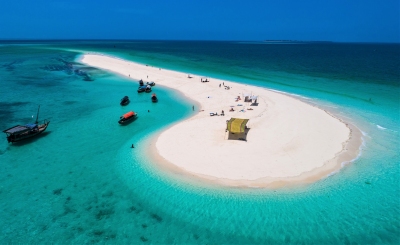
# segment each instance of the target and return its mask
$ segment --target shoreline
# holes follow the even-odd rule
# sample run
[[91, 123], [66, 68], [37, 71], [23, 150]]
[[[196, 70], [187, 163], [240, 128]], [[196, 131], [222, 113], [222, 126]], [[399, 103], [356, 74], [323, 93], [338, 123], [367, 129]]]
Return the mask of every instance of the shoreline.
[[[187, 74], [140, 64], [118, 58], [96, 53], [82, 55], [78, 60], [89, 65], [120, 74], [135, 80], [154, 81], [158, 84], [177, 90], [190, 99], [197, 102], [201, 107], [194, 115], [169, 127], [151, 140], [151, 158], [164, 169], [184, 175], [195, 176], [202, 180], [222, 185], [238, 187], [259, 187], [276, 188], [304, 183], [311, 183], [327, 177], [342, 168], [343, 163], [352, 161], [358, 157], [362, 140], [360, 130], [328, 111], [287, 93], [239, 83], [211, 78], [209, 83], [200, 83], [201, 76], [193, 75], [189, 79]], [[227, 140], [224, 131], [226, 124], [225, 120], [229, 120], [230, 116], [240, 118], [250, 118], [247, 141]], [[241, 95], [245, 92], [260, 96], [258, 106], [237, 106], [236, 104], [244, 105], [243, 100], [234, 101], [235, 96]], [[209, 117], [208, 112], [219, 112], [224, 109], [226, 117]], [[218, 86], [218, 84], [227, 84], [232, 88], [227, 90]], [[233, 113], [228, 112], [229, 105], [237, 109]], [[329, 126], [320, 126], [325, 123]]]

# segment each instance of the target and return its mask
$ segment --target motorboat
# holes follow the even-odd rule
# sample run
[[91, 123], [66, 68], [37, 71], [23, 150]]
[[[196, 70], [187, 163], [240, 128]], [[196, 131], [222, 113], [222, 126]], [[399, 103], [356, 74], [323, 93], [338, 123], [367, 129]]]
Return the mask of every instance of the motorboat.
[[153, 93], [151, 99], [151, 101], [155, 103], [156, 102], [158, 102], [158, 98], [157, 98], [155, 93]]
[[151, 82], [147, 82], [146, 84], [151, 86], [155, 86], [155, 82], [153, 81], [149, 81]]
[[132, 111], [131, 111], [127, 113], [126, 113], [119, 118], [121, 119], [117, 122], [122, 125], [122, 124], [126, 124], [132, 121], [137, 117], [137, 113], [136, 113]]
[[139, 82], [139, 86], [143, 86], [144, 84], [143, 80], [140, 80]]
[[150, 85], [146, 85], [145, 92], [147, 93], [151, 92], [152, 89]]
[[140, 86], [137, 91], [138, 93], [146, 91], [147, 85], [142, 85], [144, 86]]
[[129, 104], [130, 101], [128, 96], [124, 96], [121, 100], [120, 105], [124, 106], [128, 104]]

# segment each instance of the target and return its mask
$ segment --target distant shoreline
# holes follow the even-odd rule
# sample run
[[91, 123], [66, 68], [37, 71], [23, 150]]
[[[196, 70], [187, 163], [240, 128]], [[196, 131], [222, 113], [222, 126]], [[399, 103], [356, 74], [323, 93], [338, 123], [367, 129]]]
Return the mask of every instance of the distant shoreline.
[[312, 41], [296, 40], [263, 40], [263, 42], [272, 43], [335, 43], [332, 41]]
[[[281, 93], [258, 87], [211, 78], [205, 83], [200, 82], [202, 76], [192, 75], [190, 79], [187, 74], [144, 65], [100, 54], [84, 54], [80, 61], [89, 65], [114, 72], [135, 80], [153, 81], [159, 84], [178, 90], [191, 99], [198, 102], [201, 108], [197, 108], [194, 116], [172, 126], [160, 134], [153, 145], [153, 154], [160, 166], [189, 175], [194, 175], [202, 179], [227, 186], [266, 187], [273, 188], [302, 183], [310, 183], [326, 177], [340, 169], [345, 162], [351, 161], [358, 156], [361, 143], [361, 133], [357, 128], [339, 119], [326, 111]], [[249, 128], [245, 141], [228, 139], [230, 134], [225, 131], [227, 122], [232, 117], [250, 119], [248, 124]], [[258, 102], [256, 106], [243, 102], [245, 92], [258, 96]], [[210, 116], [211, 112], [220, 114], [223, 109], [226, 116]], [[241, 100], [235, 101], [239, 95]], [[235, 111], [229, 112], [232, 107]], [[226, 89], [223, 85], [231, 88]]]

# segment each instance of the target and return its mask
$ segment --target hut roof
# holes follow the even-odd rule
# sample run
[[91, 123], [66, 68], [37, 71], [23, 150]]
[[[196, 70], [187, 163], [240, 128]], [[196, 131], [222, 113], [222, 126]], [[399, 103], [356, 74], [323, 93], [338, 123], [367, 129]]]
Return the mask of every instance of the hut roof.
[[232, 133], [244, 133], [245, 131], [245, 127], [249, 119], [242, 119], [236, 118], [232, 118], [228, 121], [227, 126], [227, 130]]

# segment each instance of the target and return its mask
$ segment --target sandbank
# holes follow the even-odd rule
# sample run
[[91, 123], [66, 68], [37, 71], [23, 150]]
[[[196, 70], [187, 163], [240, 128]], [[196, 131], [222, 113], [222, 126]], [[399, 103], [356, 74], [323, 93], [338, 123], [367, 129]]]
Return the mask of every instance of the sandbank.
[[[201, 82], [202, 76], [188, 74], [140, 64], [101, 54], [84, 54], [80, 61], [89, 65], [120, 74], [132, 79], [136, 83], [141, 79], [146, 82], [153, 81], [158, 85], [162, 85], [177, 90], [199, 104], [195, 106], [193, 116], [170, 127], [158, 135], [153, 150], [160, 165], [208, 180], [228, 186], [273, 187], [315, 181], [326, 177], [342, 168], [343, 164], [352, 160], [358, 156], [361, 143], [361, 133], [357, 128], [325, 110], [283, 93], [259, 87], [211, 78], [205, 83]], [[233, 117], [249, 119], [246, 140], [229, 139], [229, 132], [226, 132], [227, 120]], [[244, 93], [258, 96], [256, 105], [243, 101]], [[225, 116], [210, 116], [210, 112], [221, 114], [223, 109]], [[238, 95], [241, 99], [237, 100]]]

